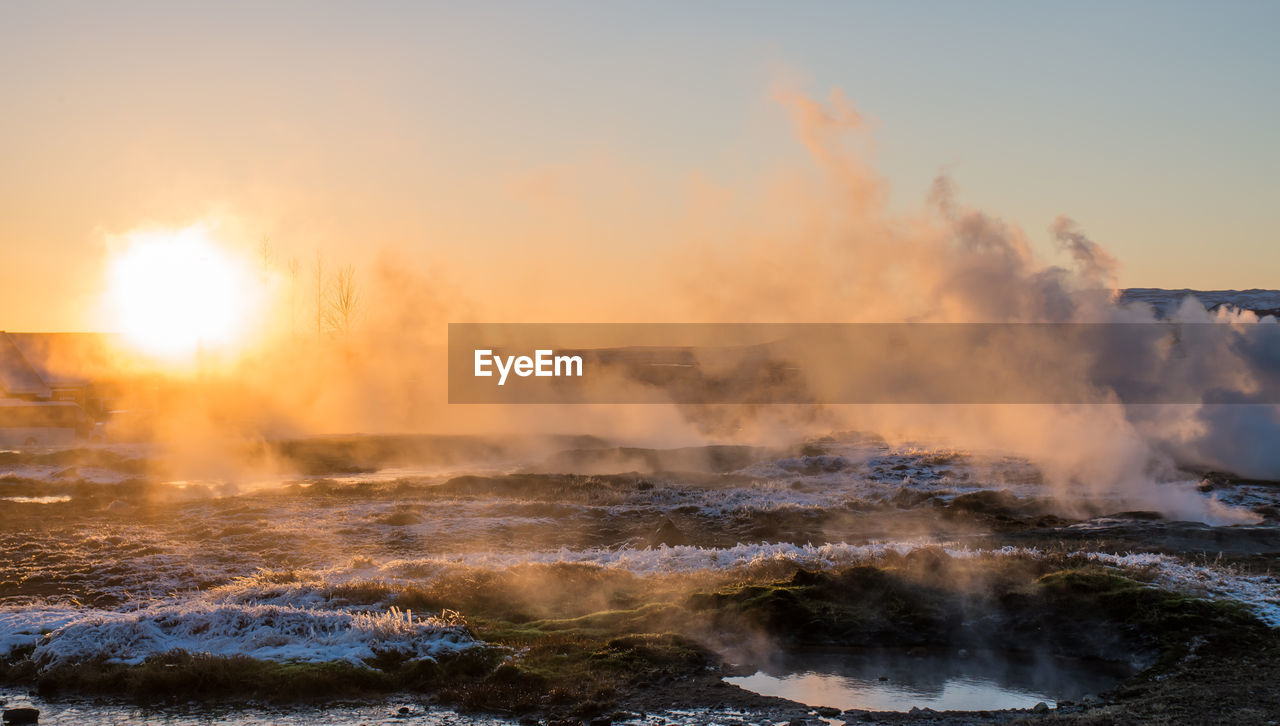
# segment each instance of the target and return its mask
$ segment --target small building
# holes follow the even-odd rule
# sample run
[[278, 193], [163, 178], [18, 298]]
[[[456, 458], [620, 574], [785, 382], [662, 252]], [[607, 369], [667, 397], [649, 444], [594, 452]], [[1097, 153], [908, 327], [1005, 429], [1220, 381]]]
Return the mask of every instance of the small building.
[[99, 403], [92, 398], [92, 386], [87, 380], [49, 379], [47, 374], [32, 363], [16, 335], [0, 331], [0, 446], [56, 446], [73, 444], [80, 438], [87, 438], [93, 433], [94, 419], [86, 410]]
[[30, 401], [51, 400], [52, 391], [40, 375], [27, 359], [10, 334], [0, 331], [0, 398]]
[[7, 447], [30, 446], [65, 446], [75, 444], [78, 439], [89, 436], [94, 423], [77, 403], [65, 401], [35, 401], [0, 397], [0, 446]]

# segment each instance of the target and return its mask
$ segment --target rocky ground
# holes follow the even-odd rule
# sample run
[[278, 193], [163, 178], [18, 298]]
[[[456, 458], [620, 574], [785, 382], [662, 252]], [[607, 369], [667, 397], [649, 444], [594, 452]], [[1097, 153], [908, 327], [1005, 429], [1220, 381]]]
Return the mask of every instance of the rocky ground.
[[[1253, 522], [1226, 526], [1176, 521], [1114, 501], [1063, 502], [1025, 462], [956, 451], [891, 447], [873, 438], [845, 436], [785, 449], [710, 447], [670, 450], [622, 448], [583, 438], [516, 447], [465, 439], [354, 439], [285, 443], [268, 453], [297, 472], [268, 481], [169, 480], [159, 454], [101, 449], [0, 455], [0, 680], [10, 694], [34, 693], [49, 705], [109, 694], [122, 704], [292, 702], [320, 721], [333, 699], [407, 699], [406, 719], [473, 713], [481, 722], [762, 723], [1271, 723], [1280, 720], [1280, 694], [1270, 687], [1280, 667], [1280, 586], [1272, 575], [1280, 553], [1275, 485], [1197, 473], [1198, 495], [1254, 512]], [[776, 653], [810, 648], [1021, 652], [1125, 664], [1130, 675], [1101, 692], [1038, 710], [846, 712], [754, 694], [722, 679], [754, 670]]]

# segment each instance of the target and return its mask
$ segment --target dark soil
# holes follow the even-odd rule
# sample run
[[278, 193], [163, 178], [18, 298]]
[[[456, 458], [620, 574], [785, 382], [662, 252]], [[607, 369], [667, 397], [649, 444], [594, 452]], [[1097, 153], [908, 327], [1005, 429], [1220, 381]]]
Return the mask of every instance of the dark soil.
[[[259, 568], [288, 573], [354, 557], [422, 556], [437, 547], [488, 549], [677, 546], [730, 547], [741, 542], [862, 543], [920, 533], [989, 549], [1009, 545], [1036, 548], [1040, 555], [954, 558], [939, 548], [921, 547], [904, 556], [891, 552], [860, 565], [813, 572], [781, 561], [738, 570], [644, 576], [589, 565], [559, 564], [449, 571], [413, 586], [357, 582], [333, 586], [322, 595], [343, 606], [460, 612], [483, 646], [435, 663], [384, 652], [363, 666], [287, 664], [174, 652], [131, 666], [92, 662], [40, 667], [26, 649], [0, 662], [0, 682], [34, 688], [47, 698], [98, 693], [140, 702], [173, 700], [327, 700], [403, 692], [465, 710], [582, 723], [674, 708], [738, 709], [770, 723], [818, 717], [808, 706], [750, 693], [720, 680], [780, 649], [807, 647], [993, 649], [1137, 663], [1137, 675], [1092, 703], [1064, 704], [1047, 712], [844, 713], [846, 722], [918, 723], [1243, 724], [1280, 723], [1280, 635], [1237, 603], [1191, 598], [1069, 555], [1082, 551], [1165, 553], [1264, 574], [1280, 566], [1280, 526], [1215, 527], [1163, 520], [1149, 512], [1120, 512], [1085, 525], [1049, 500], [992, 492], [946, 495], [907, 490], [878, 500], [851, 500], [837, 507], [710, 511], [660, 472], [679, 467], [679, 484], [697, 492], [735, 487], [750, 479], [733, 470], [776, 453], [736, 446], [666, 452], [592, 447], [593, 439], [567, 439], [569, 451], [521, 474], [353, 484], [311, 479], [252, 497], [183, 497], [144, 478], [143, 465], [107, 452], [42, 454], [39, 465], [101, 466], [129, 475], [119, 484], [90, 484], [71, 474], [55, 483], [10, 477], [0, 482], [7, 496], [66, 494], [70, 502], [0, 508], [0, 598], [13, 602], [59, 597], [107, 607], [136, 596], [135, 584], [169, 566], [188, 588], [209, 588]], [[475, 439], [383, 437], [284, 442], [267, 451], [311, 472], [361, 471], [394, 462], [450, 463], [477, 456], [508, 456], [512, 451]], [[525, 523], [467, 534], [463, 543], [420, 532], [440, 511], [482, 501], [489, 517]], [[276, 513], [312, 516], [325, 526], [272, 529]], [[665, 509], [634, 503], [665, 486], [676, 504]], [[837, 458], [815, 458], [813, 474], [847, 465]], [[620, 466], [637, 462], [629, 473], [558, 473]]]

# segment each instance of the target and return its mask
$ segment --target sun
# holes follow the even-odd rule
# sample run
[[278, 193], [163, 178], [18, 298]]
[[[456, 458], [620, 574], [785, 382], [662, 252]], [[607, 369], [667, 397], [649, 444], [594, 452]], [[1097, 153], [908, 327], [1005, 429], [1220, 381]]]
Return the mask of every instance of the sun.
[[204, 227], [198, 225], [175, 231], [134, 232], [126, 236], [122, 248], [112, 254], [108, 264], [107, 305], [112, 323], [131, 345], [146, 353], [166, 359], [188, 359], [199, 353], [229, 350], [243, 341], [262, 296], [260, 281], [256, 280], [249, 265], [212, 239]]

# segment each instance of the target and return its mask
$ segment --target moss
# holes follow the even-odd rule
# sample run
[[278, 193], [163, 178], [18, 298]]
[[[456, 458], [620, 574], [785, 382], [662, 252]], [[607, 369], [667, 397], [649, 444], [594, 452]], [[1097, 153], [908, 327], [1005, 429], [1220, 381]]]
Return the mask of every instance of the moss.
[[44, 695], [65, 692], [105, 694], [121, 696], [140, 702], [167, 700], [180, 696], [184, 698], [214, 698], [232, 696], [270, 700], [346, 697], [393, 690], [396, 684], [389, 676], [376, 670], [343, 663], [280, 663], [261, 661], [245, 657], [223, 657], [174, 651], [149, 658], [142, 664], [131, 666], [98, 661], [55, 666], [38, 671], [34, 676], [34, 684]]
[[1270, 632], [1245, 606], [1233, 601], [1211, 601], [1161, 589], [1100, 569], [1073, 569], [1051, 573], [1038, 579], [1033, 590], [1046, 607], [1062, 611], [1087, 607], [1122, 622], [1168, 638], [1181, 638], [1206, 634], [1247, 636]]
[[1188, 653], [1193, 639], [1212, 643], [1217, 647], [1229, 645], [1256, 645], [1276, 642], [1276, 634], [1256, 618], [1244, 605], [1231, 601], [1211, 601], [1154, 587], [1101, 568], [1081, 568], [1054, 572], [1039, 578], [1029, 590], [1035, 601], [1031, 606], [1062, 614], [1088, 613], [1136, 629], [1160, 648], [1159, 659], [1150, 673], [1163, 671]]
[[403, 609], [422, 611], [454, 610], [465, 613], [468, 617], [519, 623], [579, 617], [605, 610], [633, 609], [669, 598], [662, 590], [655, 591], [654, 583], [627, 573], [582, 563], [530, 563], [499, 572], [481, 571], [464, 571], [449, 573], [433, 578], [431, 585], [407, 588], [392, 595], [393, 604]]
[[574, 630], [600, 636], [625, 632], [647, 632], [678, 616], [679, 608], [669, 604], [652, 603], [636, 608], [599, 611], [574, 618], [543, 620], [529, 623], [527, 628], [546, 630]]
[[[328, 593], [328, 599], [352, 605], [365, 606], [381, 603], [391, 595], [391, 589], [384, 584], [375, 582], [350, 582], [336, 585]], [[409, 609], [402, 606], [402, 610]]]
[[858, 647], [974, 647], [1048, 651], [1059, 655], [1128, 661], [1146, 654], [1148, 663], [1168, 665], [1187, 653], [1192, 638], [1223, 644], [1276, 637], [1243, 606], [1232, 602], [1213, 602], [1156, 588], [1100, 567], [1074, 568], [1040, 572], [1051, 563], [973, 562], [952, 559], [942, 552], [917, 551], [906, 557], [889, 559], [885, 567], [857, 566], [834, 572], [798, 571], [788, 579], [764, 583], [744, 583], [688, 597], [688, 609], [706, 616], [716, 628], [731, 632], [764, 632], [787, 646], [834, 645]]
[[[681, 610], [670, 605], [652, 604], [630, 610], [608, 610], [577, 617], [516, 623], [494, 619], [472, 618], [471, 625], [477, 636], [488, 642], [513, 647], [514, 655], [483, 678], [451, 686], [440, 693], [440, 698], [467, 708], [483, 703], [515, 712], [546, 704], [593, 704], [592, 713], [602, 713], [616, 701], [617, 693], [629, 684], [704, 671], [717, 660], [708, 650], [682, 634], [659, 631], [665, 623], [678, 621]], [[593, 715], [585, 712], [574, 715]]]
[[196, 698], [211, 699], [230, 697], [281, 701], [354, 697], [398, 691], [433, 691], [467, 682], [482, 680], [496, 669], [508, 652], [503, 648], [477, 647], [443, 655], [437, 659], [412, 659], [394, 651], [380, 652], [363, 666], [337, 662], [322, 663], [272, 662], [240, 656], [229, 657], [190, 653], [178, 650], [154, 656], [137, 665], [110, 663], [101, 660], [39, 668], [26, 654], [0, 663], [0, 681], [32, 685], [47, 696], [62, 693], [104, 694], [141, 702]]
[[956, 596], [943, 588], [921, 584], [885, 569], [869, 566], [858, 566], [836, 573], [797, 572], [788, 580], [759, 585], [742, 585], [707, 594], [695, 594], [687, 601], [691, 610], [710, 613], [717, 626], [726, 629], [759, 628], [794, 646], [827, 644], [870, 645], [891, 641], [899, 645], [916, 645], [937, 641], [946, 642], [961, 609]]

